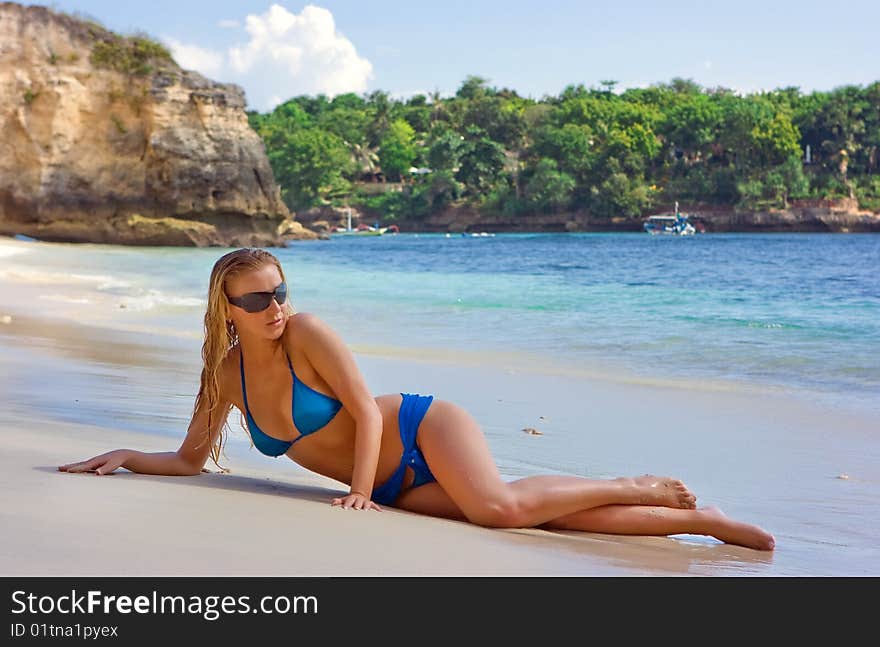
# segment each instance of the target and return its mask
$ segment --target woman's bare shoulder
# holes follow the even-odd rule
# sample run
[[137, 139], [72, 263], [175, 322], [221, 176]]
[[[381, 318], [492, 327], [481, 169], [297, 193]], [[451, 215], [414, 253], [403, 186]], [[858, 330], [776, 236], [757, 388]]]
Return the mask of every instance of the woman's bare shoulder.
[[287, 322], [289, 327], [294, 326], [301, 326], [320, 321], [317, 315], [311, 312], [301, 311], [290, 315]]
[[[325, 322], [316, 315], [308, 312], [299, 312], [289, 317], [283, 336], [283, 342], [284, 348], [289, 357], [296, 358], [306, 355], [313, 366], [316, 358], [330, 354], [338, 354], [345, 345], [339, 335]], [[316, 371], [320, 370], [316, 367]]]
[[297, 312], [288, 317], [284, 332], [283, 339], [286, 348], [289, 352], [293, 346], [301, 347], [308, 342], [309, 336], [309, 329], [315, 326], [326, 325], [315, 314], [308, 312]]

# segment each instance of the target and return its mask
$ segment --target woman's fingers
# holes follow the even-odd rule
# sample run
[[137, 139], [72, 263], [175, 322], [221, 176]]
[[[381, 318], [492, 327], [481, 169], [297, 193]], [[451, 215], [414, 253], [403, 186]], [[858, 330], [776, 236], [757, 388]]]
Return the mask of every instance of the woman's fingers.
[[[87, 460], [63, 465], [58, 468], [61, 471], [78, 473], [80, 472], [93, 471], [100, 466], [105, 465], [110, 462], [104, 454]], [[109, 469], [101, 469], [102, 473], [108, 473]], [[118, 465], [112, 468], [115, 469]]]
[[340, 506], [344, 509], [354, 508], [360, 510], [376, 510], [381, 512], [382, 510], [377, 504], [359, 494], [350, 494], [344, 497], [338, 497], [331, 500], [331, 506]]
[[78, 471], [84, 466], [95, 460], [96, 456], [92, 458], [85, 461], [74, 462], [66, 464], [59, 467], [59, 470], [64, 471]]
[[58, 468], [62, 471], [73, 472], [78, 472], [83, 470], [85, 466], [89, 464], [90, 461], [82, 461], [61, 466]]

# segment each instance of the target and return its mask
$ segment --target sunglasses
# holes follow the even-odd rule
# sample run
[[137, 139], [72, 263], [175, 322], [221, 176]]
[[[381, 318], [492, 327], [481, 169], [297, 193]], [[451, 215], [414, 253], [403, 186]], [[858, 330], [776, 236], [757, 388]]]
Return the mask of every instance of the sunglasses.
[[250, 313], [256, 313], [265, 310], [270, 304], [273, 298], [280, 305], [285, 303], [287, 296], [287, 287], [285, 282], [281, 282], [272, 292], [253, 292], [245, 294], [239, 297], [231, 297], [227, 296], [228, 301], [232, 304], [241, 308]]

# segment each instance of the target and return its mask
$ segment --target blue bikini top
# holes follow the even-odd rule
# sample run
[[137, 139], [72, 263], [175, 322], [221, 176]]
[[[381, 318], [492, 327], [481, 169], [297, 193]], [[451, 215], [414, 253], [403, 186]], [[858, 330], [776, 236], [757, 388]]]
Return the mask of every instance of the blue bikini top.
[[254, 445], [263, 454], [276, 457], [286, 453], [291, 446], [302, 438], [326, 426], [342, 407], [342, 403], [338, 400], [312, 389], [297, 378], [289, 358], [287, 360], [293, 380], [292, 405], [292, 416], [293, 422], [300, 435], [291, 441], [283, 441], [264, 433], [255, 422], [248, 407], [242, 353], [240, 360], [241, 383], [247, 423]]

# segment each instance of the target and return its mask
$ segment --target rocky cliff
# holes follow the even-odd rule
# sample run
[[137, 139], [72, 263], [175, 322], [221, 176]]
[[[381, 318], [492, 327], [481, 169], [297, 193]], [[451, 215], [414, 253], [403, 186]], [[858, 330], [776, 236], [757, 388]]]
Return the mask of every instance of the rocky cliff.
[[40, 7], [0, 2], [0, 234], [25, 234], [42, 240], [152, 245], [272, 246], [289, 239], [317, 237], [294, 220], [283, 203], [260, 138], [248, 125], [243, 90], [237, 86], [217, 83], [179, 67], [161, 45], [143, 37], [121, 37], [96, 24]]

